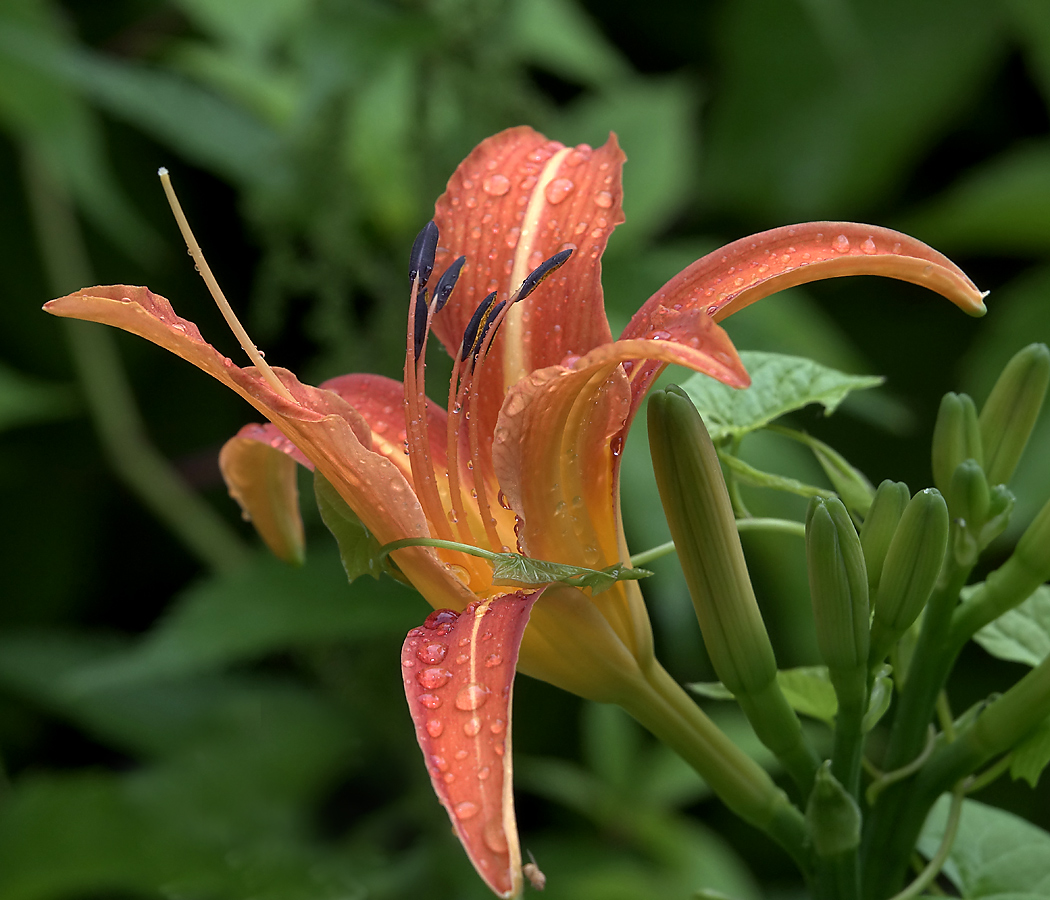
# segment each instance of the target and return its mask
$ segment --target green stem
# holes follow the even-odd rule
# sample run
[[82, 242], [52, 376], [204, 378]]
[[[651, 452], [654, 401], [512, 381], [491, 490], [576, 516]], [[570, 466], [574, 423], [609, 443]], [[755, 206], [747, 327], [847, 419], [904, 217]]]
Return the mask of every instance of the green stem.
[[736, 746], [703, 712], [692, 699], [657, 662], [646, 671], [643, 689], [632, 693], [621, 701], [622, 708], [693, 767], [731, 810], [751, 824], [767, 833], [790, 853], [805, 874], [810, 871], [810, 856], [805, 819], [765, 770]]
[[[753, 517], [735, 519], [737, 529], [739, 533], [765, 531], [765, 532], [789, 534], [805, 538], [805, 527], [804, 523], [791, 520], [768, 517]], [[672, 540], [631, 556], [630, 563], [632, 567], [644, 565], [654, 560], [661, 558], [674, 552], [676, 546]]]
[[838, 706], [835, 722], [831, 772], [853, 798], [859, 798], [861, 762], [864, 741], [863, 720], [867, 709], [869, 692], [867, 671], [865, 667], [855, 672], [831, 672], [831, 679], [836, 691]]
[[[167, 527], [201, 563], [218, 572], [240, 567], [249, 557], [249, 549], [230, 526], [188, 486], [149, 441], [110, 331], [93, 323], [63, 321], [74, 365], [102, 448], [115, 473], [153, 515]], [[35, 153], [26, 148], [23, 155], [23, 171], [27, 195], [41, 257], [53, 292], [61, 294], [93, 282], [90, 266], [77, 220], [71, 205]]]
[[[751, 518], [751, 514], [746, 505], [741, 494], [739, 483], [735, 473], [729, 466], [724, 466], [725, 483], [734, 513], [738, 520]], [[742, 438], [738, 436], [732, 439], [730, 446], [726, 452], [733, 457], [737, 457]]]
[[920, 895], [934, 880], [940, 872], [948, 858], [956, 836], [961, 816], [963, 798], [967, 792], [965, 783], [960, 783], [954, 791], [942, 841], [936, 853], [915, 880], [900, 892], [892, 897], [891, 900], [909, 900]]

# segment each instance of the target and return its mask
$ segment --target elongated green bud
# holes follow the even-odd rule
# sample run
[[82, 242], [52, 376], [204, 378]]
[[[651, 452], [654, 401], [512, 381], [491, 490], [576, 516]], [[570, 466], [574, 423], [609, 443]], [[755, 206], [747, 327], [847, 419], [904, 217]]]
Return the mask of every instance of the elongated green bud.
[[873, 597], [880, 581], [884, 560], [894, 533], [911, 496], [907, 485], [902, 482], [894, 482], [887, 479], [882, 482], [876, 491], [874, 499], [860, 531], [860, 538], [868, 577], [869, 597]]
[[980, 543], [981, 531], [988, 517], [991, 496], [986, 476], [980, 465], [974, 459], [966, 459], [958, 465], [953, 475], [947, 499], [947, 504], [952, 522], [952, 551], [956, 561], [961, 567], [969, 567], [973, 565], [983, 547]]
[[886, 555], [875, 601], [871, 635], [870, 664], [874, 666], [882, 662], [892, 645], [915, 620], [927, 601], [939, 574], [947, 544], [949, 523], [947, 507], [940, 493], [932, 487], [916, 494], [905, 509]]
[[735, 696], [764, 690], [776, 677], [776, 660], [750, 581], [732, 508], [715, 449], [700, 417], [686, 394], [673, 386], [664, 392], [654, 392], [649, 398], [648, 413], [650, 447], [659, 491], [711, 661], [720, 680]]
[[686, 393], [673, 385], [665, 391], [651, 394], [648, 405], [649, 440], [657, 485], [707, 649], [717, 675], [736, 698], [760, 740], [775, 753], [807, 794], [818, 762], [803, 736], [800, 723], [776, 681], [776, 660], [751, 584], [729, 496], [715, 449], [704, 424]]
[[844, 506], [838, 499], [812, 498], [807, 511], [806, 534], [807, 560], [818, 647], [830, 670], [866, 670], [869, 651], [869, 603], [867, 574], [860, 539]]
[[945, 496], [949, 493], [952, 477], [959, 463], [966, 459], [973, 459], [982, 464], [984, 457], [981, 434], [975, 405], [968, 395], [949, 392], [942, 399], [935, 424], [932, 442], [932, 467], [934, 484]]
[[979, 420], [981, 438], [985, 449], [984, 466], [990, 484], [1007, 483], [1013, 474], [1033, 429], [1050, 383], [1050, 351], [1045, 344], [1034, 343], [1018, 352], [1005, 367], [982, 408]]
[[1020, 538], [1013, 555], [1029, 572], [1036, 573], [1041, 583], [1050, 580], [1050, 501], [1047, 501]]

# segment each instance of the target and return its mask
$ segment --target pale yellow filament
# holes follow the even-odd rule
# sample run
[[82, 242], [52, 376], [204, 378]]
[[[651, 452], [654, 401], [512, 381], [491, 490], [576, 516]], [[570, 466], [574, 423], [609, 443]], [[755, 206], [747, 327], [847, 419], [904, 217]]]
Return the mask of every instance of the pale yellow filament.
[[266, 362], [233, 311], [217, 282], [190, 227], [171, 184], [168, 170], [162, 167], [158, 171], [165, 193], [185, 242], [198, 270], [224, 318], [251, 361], [275, 392], [288, 401], [297, 403], [292, 394]]

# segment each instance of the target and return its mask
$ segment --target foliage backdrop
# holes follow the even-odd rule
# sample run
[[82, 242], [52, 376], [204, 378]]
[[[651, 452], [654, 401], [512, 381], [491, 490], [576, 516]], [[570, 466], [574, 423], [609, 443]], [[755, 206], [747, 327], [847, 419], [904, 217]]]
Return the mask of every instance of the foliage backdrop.
[[[222, 489], [215, 460], [221, 442], [252, 416], [246, 406], [179, 361], [137, 341], [40, 314], [43, 300], [91, 283], [144, 283], [168, 297], [229, 355], [236, 349], [184, 254], [153, 172], [168, 165], [213, 269], [269, 357], [313, 382], [352, 369], [398, 374], [407, 297], [403, 258], [455, 165], [483, 136], [523, 121], [564, 142], [601, 143], [615, 129], [627, 154], [624, 224], [605, 255], [606, 300], [614, 327], [682, 265], [725, 241], [786, 222], [828, 218], [878, 222], [910, 232], [952, 256], [991, 294], [987, 320], [971, 322], [912, 286], [844, 279], [765, 301], [727, 323], [738, 347], [799, 353], [852, 372], [889, 375], [888, 384], [829, 421], [804, 416], [800, 424], [832, 442], [876, 482], [891, 475], [916, 489], [929, 484], [929, 429], [941, 393], [960, 388], [982, 399], [1003, 362], [1024, 343], [1050, 340], [1050, 7], [1040, 0], [752, 0], [637, 4], [621, 0], [129, 0], [107, 3], [4, 0], [0, 5], [0, 255], [5, 278], [0, 335], [0, 896], [7, 900], [108, 897], [227, 898], [484, 897], [429, 790], [394, 671], [403, 634], [424, 616], [424, 602], [389, 581], [345, 584], [331, 540], [307, 509], [311, 555], [299, 571], [268, 559]], [[692, 774], [621, 716], [522, 678], [517, 695], [517, 782], [524, 840], [548, 875], [552, 898], [670, 898], [713, 886], [741, 898], [790, 896], [798, 890], [779, 851], [727, 817]], [[748, 542], [753, 570], [782, 665], [813, 663], [801, 546], [790, 537]], [[710, 677], [679, 571], [669, 562], [646, 587], [665, 663], [683, 681]], [[641, 434], [628, 445], [624, 489], [628, 536], [640, 551], [666, 535]], [[1019, 525], [1043, 502], [1050, 423], [1044, 414], [1017, 482]], [[974, 649], [956, 688], [960, 705], [1017, 675]], [[1046, 785], [996, 787], [990, 799], [1046, 820]], [[747, 452], [817, 480], [786, 448], [757, 442]], [[715, 706], [734, 734], [747, 731]]]

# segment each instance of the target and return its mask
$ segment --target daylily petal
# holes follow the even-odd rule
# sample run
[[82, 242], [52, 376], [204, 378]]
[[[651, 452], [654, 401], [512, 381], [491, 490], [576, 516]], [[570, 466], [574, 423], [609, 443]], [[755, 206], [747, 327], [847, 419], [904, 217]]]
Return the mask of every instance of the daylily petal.
[[517, 592], [482, 602], [476, 600], [460, 614], [444, 610], [430, 614], [423, 626], [409, 632], [402, 650], [402, 668], [406, 693], [417, 736], [434, 788], [478, 873], [501, 898], [517, 897], [522, 891], [522, 866], [512, 793], [511, 712], [514, 673], [523, 634], [534, 604], [541, 592]]
[[299, 504], [297, 477], [297, 463], [304, 462], [312, 467], [291, 443], [273, 426], [269, 426], [290, 449], [275, 449], [260, 425], [253, 425], [246, 428], [252, 436], [236, 436], [225, 443], [219, 455], [219, 464], [230, 494], [237, 502], [272, 552], [283, 561], [299, 565], [305, 560], [305, 539]]
[[[363, 419], [353, 408], [333, 392], [301, 384], [292, 373], [282, 369], [273, 369], [295, 399], [293, 403], [278, 395], [254, 368], [239, 368], [202, 339], [197, 326], [175, 314], [167, 300], [144, 287], [117, 285], [88, 288], [47, 303], [44, 308], [52, 314], [109, 324], [138, 335], [186, 359], [236, 392], [268, 418], [330, 481], [381, 544], [409, 536], [430, 536], [426, 520], [409, 483], [394, 464], [371, 449], [371, 432]], [[463, 608], [473, 598], [434, 553], [421, 547], [396, 551], [396, 561], [408, 578], [436, 605]]]
[[560, 362], [568, 354], [580, 355], [612, 339], [604, 311], [600, 278], [600, 258], [612, 229], [623, 221], [621, 175], [624, 156], [613, 135], [603, 147], [593, 150], [585, 145], [570, 149], [527, 127], [512, 128], [482, 142], [457, 169], [436, 206], [435, 219], [442, 236], [436, 267], [446, 266], [462, 254], [468, 259], [453, 297], [435, 320], [434, 330], [451, 354], [458, 353], [467, 322], [482, 298], [495, 289], [503, 300], [515, 291], [530, 271], [561, 249], [576, 248], [568, 263], [525, 300], [511, 308], [496, 337], [480, 389], [481, 431], [486, 449], [506, 388], [534, 369]]

